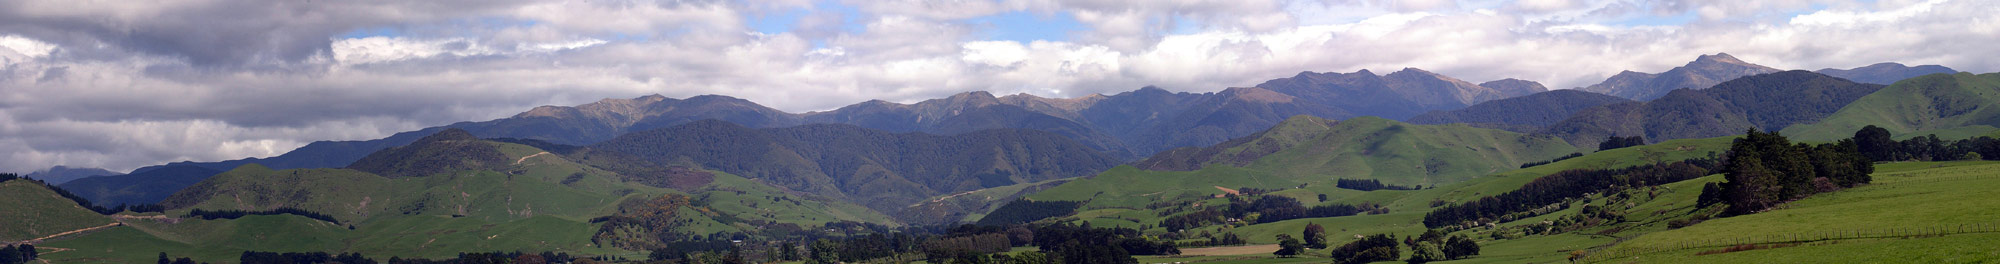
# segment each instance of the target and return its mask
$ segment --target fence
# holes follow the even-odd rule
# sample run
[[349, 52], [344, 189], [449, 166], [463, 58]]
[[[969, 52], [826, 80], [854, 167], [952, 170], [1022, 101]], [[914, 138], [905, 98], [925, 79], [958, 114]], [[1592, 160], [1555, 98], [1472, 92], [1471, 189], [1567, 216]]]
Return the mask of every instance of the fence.
[[2000, 233], [2000, 223], [1985, 223], [1957, 225], [1897, 228], [1850, 230], [1834, 230], [1814, 232], [1805, 232], [1774, 235], [1709, 239], [1694, 241], [1684, 241], [1662, 246], [1632, 247], [1611, 248], [1589, 251], [1578, 261], [1586, 263], [1606, 261], [1635, 256], [1648, 255], [1664, 252], [1703, 248], [1717, 248], [1744, 245], [1801, 243], [1835, 240], [1889, 238], [1932, 236], [1979, 233]]

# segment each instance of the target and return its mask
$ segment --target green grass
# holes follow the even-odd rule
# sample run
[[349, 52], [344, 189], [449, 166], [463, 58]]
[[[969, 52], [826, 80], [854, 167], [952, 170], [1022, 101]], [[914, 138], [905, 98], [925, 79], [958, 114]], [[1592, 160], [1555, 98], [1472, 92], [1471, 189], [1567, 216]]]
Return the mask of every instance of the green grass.
[[1854, 132], [1867, 125], [1881, 126], [1901, 138], [1937, 133], [1942, 138], [1958, 139], [1995, 132], [1994, 126], [2000, 125], [2000, 108], [1986, 106], [2000, 105], [2000, 73], [1977, 74], [1959, 73], [1929, 75], [1903, 80], [1863, 97], [1816, 123], [1795, 125], [1782, 130], [1783, 134], [1800, 141], [1832, 141], [1853, 136]]
[[12, 180], [0, 184], [0, 209], [0, 241], [16, 241], [34, 239], [78, 229], [100, 226], [115, 222], [108, 218], [80, 206], [75, 203], [36, 183], [25, 180]]
[[[185, 219], [177, 223], [133, 219], [130, 226], [53, 241], [50, 246], [110, 254], [69, 254], [55, 259], [67, 261], [150, 262], [162, 250], [208, 262], [229, 262], [246, 250], [286, 252], [318, 251], [362, 253], [374, 258], [401, 257], [444, 258], [463, 252], [518, 251], [528, 252], [559, 251], [585, 255], [634, 255], [640, 253], [597, 246], [590, 240], [599, 227], [588, 220], [615, 213], [623, 200], [652, 198], [665, 194], [686, 194], [697, 199], [701, 208], [684, 208], [679, 215], [688, 217], [688, 232], [701, 235], [723, 232], [753, 232], [760, 228], [746, 222], [786, 223], [810, 228], [834, 221], [866, 222], [897, 226], [891, 218], [856, 204], [807, 195], [798, 195], [748, 179], [716, 171], [710, 184], [685, 191], [652, 187], [624, 181], [617, 174], [580, 164], [523, 145], [494, 143], [514, 163], [508, 171], [456, 171], [420, 177], [390, 179], [360, 171], [341, 169], [271, 170], [254, 164], [217, 175], [173, 198], [206, 210], [267, 210], [283, 207], [299, 208], [334, 216], [338, 224], [294, 215], [252, 216], [231, 220]], [[34, 204], [75, 206], [71, 202], [58, 199]], [[182, 216], [192, 209], [169, 210], [168, 216]], [[7, 190], [6, 195], [33, 193]]]
[[[1089, 201], [1078, 214], [1061, 219], [1070, 222], [1087, 221], [1099, 226], [1155, 225], [1162, 219], [1156, 210], [1146, 209], [1148, 204], [1161, 201], [1190, 201], [1210, 205], [1226, 205], [1227, 199], [1211, 197], [1224, 192], [1214, 186], [1278, 188], [1270, 195], [1281, 195], [1295, 198], [1309, 205], [1371, 203], [1386, 205], [1391, 210], [1389, 214], [1300, 219], [1244, 226], [1216, 225], [1198, 228], [1188, 233], [1235, 233], [1254, 244], [1275, 243], [1277, 234], [1297, 236], [1308, 222], [1327, 228], [1330, 244], [1338, 245], [1356, 240], [1355, 235], [1392, 234], [1402, 237], [1419, 235], [1427, 230], [1420, 222], [1433, 201], [1459, 202], [1512, 191], [1539, 177], [1570, 169], [1607, 169], [1707, 157], [1725, 151], [1735, 137], [1714, 138], [1673, 140], [1657, 144], [1589, 153], [1584, 156], [1531, 168], [1509, 170], [1473, 177], [1465, 181], [1422, 190], [1402, 191], [1359, 191], [1335, 188], [1331, 182], [1280, 176], [1256, 166], [1248, 168], [1217, 166], [1187, 172], [1139, 170], [1131, 167], [1115, 168], [1090, 179], [1079, 180], [1029, 196], [1038, 200]], [[1625, 231], [1596, 235], [1612, 227], [1601, 227], [1576, 233], [1493, 241], [1476, 230], [1459, 232], [1476, 238], [1488, 250], [1482, 256], [1453, 262], [1470, 263], [1564, 262], [1570, 251], [1591, 249], [1614, 242], [1618, 239], [1666, 229], [1666, 221], [1689, 214], [1702, 184], [1720, 180], [1720, 175], [1661, 186], [1657, 195], [1628, 211], [1648, 214], [1618, 226]], [[1501, 226], [1522, 225], [1574, 214], [1580, 211], [1582, 202], [1567, 210], [1508, 223]], [[1327, 194], [1329, 201], [1319, 202], [1318, 194]], [[1169, 232], [1155, 227], [1149, 233]], [[1243, 261], [1292, 261], [1252, 259]], [[1322, 255], [1329, 250], [1314, 250]]]
[[[1833, 256], [1846, 256], [1892, 262], [1936, 262], [1927, 260], [1966, 262], [1992, 261], [1996, 253], [1990, 249], [2000, 244], [1990, 239], [1994, 233], [1987, 233], [1887, 239], [1837, 239], [1861, 236], [1889, 236], [1923, 231], [1956, 230], [1962, 226], [2000, 226], [1992, 216], [2000, 214], [2000, 202], [1990, 198], [1989, 191], [2000, 186], [2000, 162], [1897, 163], [1880, 165], [1873, 184], [1815, 196], [1790, 203], [1776, 210], [1755, 214], [1710, 220], [1687, 228], [1651, 232], [1611, 247], [1606, 254], [1617, 256], [1620, 262], [1630, 259], [1642, 262], [1737, 262], [1750, 259], [1794, 259], [1809, 263], [1811, 259], [1836, 260]], [[1816, 241], [1830, 237], [1837, 238], [1796, 247], [1699, 256], [1693, 254], [1742, 243]], [[1975, 250], [1957, 245], [1962, 243], [1981, 245]], [[1687, 248], [1692, 249], [1645, 253], [1662, 249]], [[1922, 250], [1893, 250], [1897, 248]]]

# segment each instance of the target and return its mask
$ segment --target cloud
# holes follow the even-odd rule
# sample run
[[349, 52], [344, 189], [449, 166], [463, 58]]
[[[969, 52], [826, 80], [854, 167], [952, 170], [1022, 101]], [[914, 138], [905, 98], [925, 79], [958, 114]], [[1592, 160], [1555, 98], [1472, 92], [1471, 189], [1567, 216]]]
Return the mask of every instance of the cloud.
[[[1178, 91], [1205, 92], [1250, 85], [1302, 71], [1393, 71], [1413, 66], [1475, 82], [1505, 78], [1536, 80], [1557, 88], [1590, 85], [1622, 70], [1658, 72], [1718, 51], [1777, 68], [1851, 68], [1884, 61], [1943, 65], [1979, 73], [2000, 70], [1988, 43], [2000, 42], [2000, 6], [1980, 1], [1877, 2], [1761, 1], [1465, 1], [1082, 1], [1014, 0], [809, 2], [650, 1], [319, 1], [95, 2], [16, 0], [0, 11], [0, 149], [0, 171], [32, 171], [55, 165], [124, 169], [179, 160], [208, 161], [277, 155], [310, 141], [369, 139], [423, 127], [504, 117], [540, 105], [569, 105], [657, 93], [672, 97], [719, 94], [743, 98], [791, 112], [825, 110], [872, 99], [909, 102], [976, 90], [1060, 97], [1122, 92], [1151, 84]], [[1007, 41], [983, 39], [975, 18], [1013, 12], [1069, 17], [1083, 24], [1065, 41]], [[761, 13], [808, 10], [788, 32], [750, 32], [745, 21]]]

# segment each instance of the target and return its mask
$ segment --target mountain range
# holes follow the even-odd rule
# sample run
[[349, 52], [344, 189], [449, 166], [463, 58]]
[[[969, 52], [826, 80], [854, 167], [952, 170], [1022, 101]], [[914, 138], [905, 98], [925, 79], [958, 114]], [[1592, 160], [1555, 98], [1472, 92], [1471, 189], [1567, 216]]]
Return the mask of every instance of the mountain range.
[[1665, 96], [1670, 92], [1679, 89], [1705, 89], [1723, 82], [1745, 76], [1776, 72], [1781, 70], [1745, 62], [1725, 53], [1711, 55], [1703, 55], [1688, 64], [1655, 74], [1629, 71], [1620, 72], [1601, 83], [1577, 89], [1581, 90], [1641, 101], [1648, 101]]
[[1957, 73], [1958, 71], [1947, 67], [1936, 65], [1923, 65], [1912, 67], [1897, 63], [1885, 62], [1852, 69], [1836, 69], [1830, 68], [1814, 71], [1818, 73], [1850, 80], [1855, 82], [1876, 84], [1889, 85], [1901, 80], [1927, 75], [1940, 73], [1947, 74]]
[[1658, 99], [1645, 102], [1631, 102], [1603, 105], [1583, 110], [1564, 120], [1550, 126], [1537, 133], [1559, 136], [1578, 146], [1594, 146], [1609, 136], [1642, 136], [1650, 143], [1674, 139], [1719, 137], [1740, 134], [1749, 129], [1774, 131], [1796, 124], [1813, 122], [1832, 114], [1855, 100], [1881, 89], [1883, 85], [1856, 83], [1843, 79], [1805, 71], [1787, 71], [1744, 77], [1719, 84], [1707, 89], [1677, 89]]
[[118, 173], [98, 168], [73, 168], [59, 165], [47, 169], [27, 174], [23, 176], [44, 181], [50, 184], [59, 184], [78, 179], [98, 176], [117, 175]]
[[[1024, 95], [995, 96], [981, 91], [907, 104], [875, 100], [828, 111], [792, 114], [733, 97], [710, 95], [679, 99], [653, 95], [629, 99], [608, 99], [576, 106], [541, 106], [507, 118], [478, 122], [465, 122], [401, 133], [377, 140], [315, 142], [279, 156], [215, 162], [181, 162], [141, 168], [131, 174], [96, 177], [104, 179], [62, 185], [104, 205], [151, 203], [203, 178], [251, 163], [274, 169], [351, 167], [370, 153], [408, 144], [451, 128], [478, 138], [547, 142], [546, 147], [593, 145], [628, 134], [712, 119], [749, 128], [781, 128], [812, 124], [842, 124], [889, 133], [915, 132], [949, 136], [996, 129], [1023, 129], [1052, 133], [1110, 157], [1116, 163], [1137, 160], [1172, 148], [1209, 146], [1264, 131], [1293, 116], [1306, 115], [1338, 120], [1373, 115], [1420, 124], [1465, 123], [1472, 126], [1558, 136], [1585, 148], [1608, 135], [1642, 135], [1655, 142], [1668, 139], [1733, 134], [1753, 118], [1760, 120], [1753, 126], [1780, 129], [1776, 125], [1811, 121], [1824, 114], [1782, 117], [1740, 117], [1724, 101], [1753, 99], [1703, 98], [1699, 92], [1657, 102], [1633, 102], [1585, 91], [1595, 89], [1629, 91], [1666, 87], [1702, 87], [1707, 81], [1769, 69], [1723, 54], [1707, 55], [1666, 73], [1614, 77], [1585, 89], [1548, 91], [1537, 82], [1509, 79], [1474, 84], [1412, 67], [1382, 76], [1366, 70], [1349, 73], [1303, 72], [1293, 76], [1209, 93], [1176, 93], [1152, 86], [1117, 94], [1058, 99]], [[1841, 74], [1872, 74], [1881, 80], [1942, 67], [1900, 67], [1892, 63], [1847, 70], [1821, 70]], [[1644, 125], [1632, 122], [1642, 115], [1693, 117], [1707, 115], [1716, 122]], [[930, 184], [907, 195], [932, 195], [1007, 182], [998, 180], [975, 184]], [[1839, 97], [1811, 102], [1815, 112], [1834, 106], [1852, 93], [1841, 93]], [[865, 203], [876, 209], [894, 214], [898, 202]], [[1754, 99], [1786, 91], [1727, 93]], [[841, 197], [848, 191], [822, 188], [816, 194]], [[1027, 183], [1045, 179], [1010, 179], [1012, 183]], [[744, 173], [746, 177], [770, 181], [761, 174]], [[1067, 172], [1063, 178], [1088, 174]], [[827, 176], [853, 172], [820, 172]], [[375, 171], [388, 177], [399, 172]], [[1640, 112], [1642, 106], [1662, 108]]]
[[842, 124], [819, 124], [780, 128], [755, 129], [723, 121], [705, 120], [677, 126], [633, 133], [592, 145], [569, 154], [588, 164], [604, 161], [646, 162], [655, 167], [682, 166], [714, 169], [783, 188], [849, 201], [916, 223], [940, 217], [900, 214], [902, 209], [930, 197], [1002, 186], [1090, 175], [1121, 163], [1118, 159], [1053, 133], [1021, 129], [991, 129], [946, 136], [917, 133], [894, 133]]
[[1413, 117], [1407, 121], [1416, 124], [1439, 124], [1462, 123], [1475, 126], [1500, 129], [1523, 133], [1531, 133], [1568, 118], [1578, 112], [1601, 105], [1632, 102], [1622, 98], [1572, 89], [1565, 89], [1538, 93], [1517, 97], [1490, 101], [1455, 110], [1430, 112]]

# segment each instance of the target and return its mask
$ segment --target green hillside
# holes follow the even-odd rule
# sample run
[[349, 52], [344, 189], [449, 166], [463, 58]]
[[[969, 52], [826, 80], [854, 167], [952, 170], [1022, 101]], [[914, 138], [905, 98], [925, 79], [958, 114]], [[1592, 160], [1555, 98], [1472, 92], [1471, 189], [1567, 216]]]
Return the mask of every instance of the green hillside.
[[1852, 136], [1854, 132], [1867, 125], [1881, 126], [1901, 138], [1937, 134], [1943, 138], [1965, 138], [1992, 133], [2000, 123], [2000, 106], [2000, 89], [2000, 73], [1975, 74], [1958, 73], [1954, 74], [1935, 74], [1902, 80], [1857, 100], [1817, 123], [1797, 125], [1783, 129], [1784, 134], [1795, 139], [1811, 141], [1829, 141]]
[[114, 223], [111, 219], [85, 208], [70, 200], [62, 197], [41, 184], [31, 180], [19, 179], [0, 182], [0, 208], [5, 208], [0, 213], [0, 242], [22, 241], [41, 238], [60, 233]]
[[1379, 118], [1365, 117], [1335, 122], [1308, 116], [1296, 116], [1267, 131], [1206, 148], [1176, 150], [1136, 163], [1140, 168], [1155, 170], [1183, 170], [1215, 167], [1219, 165], [1238, 167], [1294, 178], [1299, 183], [1330, 182], [1334, 179], [1375, 179], [1394, 185], [1435, 185], [1462, 181], [1474, 177], [1513, 169], [1524, 163], [1547, 160], [1575, 152], [1575, 148], [1554, 137], [1531, 136], [1499, 130], [1476, 128], [1463, 125], [1412, 125]]
[[[2000, 252], [1991, 251], [2000, 235], [2000, 223], [1990, 216], [2000, 213], [2000, 203], [1987, 198], [1986, 191], [2000, 186], [2000, 177], [1990, 173], [2000, 169], [2000, 163], [1988, 161], [1971, 162], [1915, 163], [1895, 163], [1878, 165], [1873, 184], [1794, 201], [1783, 208], [1756, 214], [1711, 220], [1685, 228], [1648, 233], [1600, 251], [1593, 262], [1692, 263], [1745, 263], [1776, 259], [1811, 263], [1855, 262], [1987, 263], [2000, 260]], [[1716, 254], [1718, 250], [1734, 245], [1753, 243], [1781, 247]]]
[[[1705, 157], [1707, 153], [1693, 154], [1698, 149], [1711, 150], [1728, 145], [1726, 138], [1716, 143], [1685, 144], [1681, 141], [1609, 151], [1524, 170], [1513, 170], [1522, 163], [1548, 160], [1571, 152], [1575, 149], [1555, 138], [1527, 136], [1510, 132], [1457, 125], [1410, 125], [1382, 119], [1360, 118], [1337, 122], [1301, 116], [1250, 138], [1234, 140], [1209, 149], [1182, 149], [1179, 153], [1213, 153], [1206, 166], [1190, 171], [1149, 171], [1139, 167], [1162, 165], [1165, 158], [1202, 161], [1193, 158], [1156, 156], [1135, 166], [1121, 166], [1090, 178], [1077, 180], [1025, 197], [1039, 201], [1086, 201], [1077, 214], [1063, 219], [1088, 221], [1094, 224], [1134, 227], [1159, 225], [1161, 218], [1205, 204], [1228, 204], [1230, 200], [1216, 197], [1228, 190], [1239, 191], [1248, 188], [1272, 190], [1271, 194], [1291, 197], [1309, 205], [1374, 203], [1388, 207], [1391, 214], [1309, 219], [1292, 221], [1337, 221], [1343, 226], [1369, 226], [1368, 230], [1421, 230], [1421, 224], [1410, 226], [1421, 219], [1430, 202], [1446, 195], [1463, 196], [1456, 190], [1483, 187], [1494, 182], [1511, 182], [1514, 189], [1535, 177], [1566, 168], [1625, 166], [1640, 164], [1640, 152], [1658, 152], [1657, 159]], [[1335, 188], [1336, 179], [1378, 179], [1394, 185], [1424, 185], [1428, 189], [1413, 191], [1363, 191]], [[1280, 148], [1259, 156], [1240, 167], [1225, 162], [1252, 156], [1265, 146]], [[1244, 236], [1254, 242], [1271, 240], [1270, 236]], [[1329, 198], [1324, 203], [1318, 200], [1322, 193]], [[1494, 194], [1487, 191], [1467, 191], [1471, 193]]]
[[[1483, 250], [1477, 257], [1440, 263], [1537, 263], [1566, 262], [1575, 254], [1582, 263], [1758, 263], [1778, 259], [1815, 263], [1834, 262], [1880, 262], [1979, 263], [2000, 260], [2000, 253], [1991, 252], [2000, 224], [1989, 216], [2000, 212], [2000, 203], [1987, 202], [1982, 191], [2000, 184], [2000, 179], [1989, 172], [2000, 170], [2000, 161], [1878, 163], [1873, 183], [1814, 196], [1765, 212], [1688, 224], [1686, 220], [1720, 211], [1695, 207], [1704, 184], [1723, 181], [1721, 174], [1649, 187], [1616, 189], [1571, 200], [1561, 209], [1493, 225], [1451, 231], [1474, 238]], [[1149, 235], [1181, 238], [1182, 242], [1205, 241], [1194, 233], [1233, 233], [1255, 244], [1275, 243], [1274, 235], [1296, 235], [1309, 223], [1326, 227], [1331, 245], [1354, 241], [1356, 235], [1391, 234], [1408, 238], [1425, 232], [1424, 217], [1437, 203], [1455, 204], [1519, 189], [1533, 179], [1570, 169], [1606, 169], [1710, 157], [1727, 150], [1734, 137], [1672, 140], [1651, 145], [1603, 151], [1540, 166], [1497, 173], [1431, 189], [1403, 191], [1358, 191], [1293, 181], [1251, 168], [1214, 166], [1193, 171], [1147, 171], [1126, 167], [1028, 196], [1037, 201], [1085, 201], [1075, 214], [1043, 220], [1047, 222], [1086, 222], [1101, 226], [1146, 227]], [[1287, 220], [1278, 222], [1217, 224], [1176, 232], [1159, 227], [1164, 219], [1209, 206], [1227, 206], [1230, 202], [1218, 186], [1241, 190], [1245, 187], [1269, 188], [1267, 195], [1287, 196], [1311, 205], [1374, 203], [1389, 209], [1387, 213]], [[1292, 263], [1263, 254], [1233, 256], [1243, 263]], [[1410, 257], [1406, 247], [1402, 258]]]
[[[1602, 151], [1531, 168], [1506, 170], [1420, 190], [1388, 190], [1364, 191], [1336, 188], [1330, 178], [1316, 179], [1271, 172], [1269, 167], [1210, 166], [1194, 171], [1148, 171], [1125, 165], [1091, 178], [1077, 180], [1025, 197], [1037, 201], [1081, 201], [1086, 203], [1072, 215], [1043, 220], [1047, 222], [1087, 222], [1097, 226], [1150, 227], [1145, 233], [1165, 236], [1173, 231], [1158, 227], [1165, 218], [1210, 206], [1227, 206], [1230, 202], [1222, 188], [1242, 191], [1247, 187], [1269, 190], [1269, 194], [1290, 197], [1310, 206], [1344, 204], [1375, 204], [1387, 209], [1387, 213], [1336, 217], [1296, 219], [1262, 224], [1227, 224], [1211, 225], [1180, 232], [1185, 237], [1205, 232], [1219, 236], [1223, 233], [1234, 233], [1254, 244], [1274, 243], [1276, 234], [1296, 234], [1309, 222], [1327, 227], [1329, 243], [1337, 245], [1355, 240], [1356, 235], [1390, 234], [1413, 236], [1425, 232], [1423, 218], [1436, 203], [1458, 203], [1515, 190], [1537, 178], [1570, 169], [1609, 169], [1709, 157], [1727, 149], [1733, 137], [1672, 140], [1656, 144]], [[1481, 257], [1459, 261], [1481, 263], [1562, 262], [1568, 251], [1589, 249], [1611, 243], [1626, 235], [1611, 236], [1576, 233], [1565, 233], [1496, 240], [1489, 237], [1477, 237], [1483, 247], [1489, 248]], [[1664, 195], [1633, 210], [1687, 212], [1687, 208], [1667, 209], [1672, 206], [1691, 207], [1702, 183], [1719, 179], [1713, 176], [1660, 187]], [[1507, 223], [1501, 226], [1518, 226], [1579, 213], [1573, 208], [1538, 217]], [[1665, 230], [1665, 220], [1651, 222], [1627, 224], [1627, 230]], [[1197, 237], [1180, 241], [1206, 241]], [[1319, 195], [1327, 195], [1327, 201], [1319, 201]]]
[[[528, 145], [478, 140], [425, 141], [384, 151], [378, 155], [406, 155], [410, 153], [453, 153], [434, 148], [469, 149], [500, 156], [481, 158], [485, 164], [499, 164], [499, 170], [434, 170], [398, 166], [420, 166], [426, 163], [397, 163], [387, 171], [440, 171], [394, 178], [351, 169], [313, 169], [273, 170], [252, 164], [214, 176], [166, 199], [167, 219], [128, 221], [130, 225], [51, 242], [48, 246], [76, 249], [78, 253], [45, 255], [58, 261], [148, 262], [162, 250], [213, 262], [233, 260], [242, 251], [357, 252], [380, 258], [395, 256], [435, 258], [452, 257], [461, 252], [519, 251], [529, 252], [556, 251], [589, 254], [644, 254], [636, 248], [620, 248], [605, 242], [608, 234], [592, 219], [622, 214], [633, 201], [680, 196], [694, 202], [673, 217], [676, 233], [693, 236], [723, 233], [759, 234], [780, 225], [793, 230], [814, 227], [837, 221], [897, 225], [889, 217], [860, 206], [823, 197], [795, 194], [751, 180], [720, 172], [675, 168], [667, 175], [681, 178], [650, 180], [644, 178], [664, 175], [624, 175], [581, 164]], [[192, 210], [223, 211], [265, 211], [290, 207], [332, 217], [331, 221], [290, 214], [245, 216], [240, 218], [206, 220], [187, 216]], [[449, 161], [450, 155], [430, 155], [434, 160]]]

